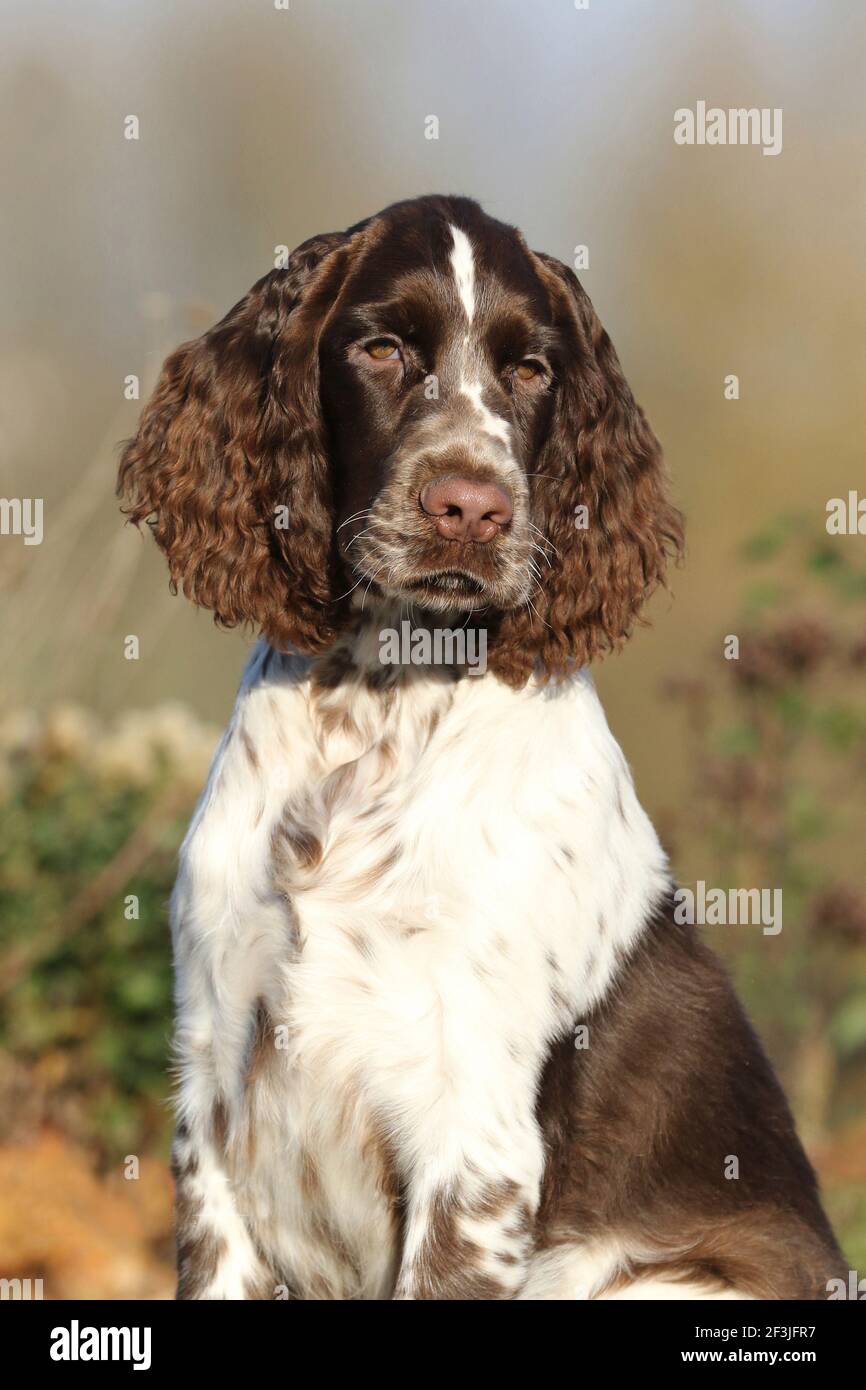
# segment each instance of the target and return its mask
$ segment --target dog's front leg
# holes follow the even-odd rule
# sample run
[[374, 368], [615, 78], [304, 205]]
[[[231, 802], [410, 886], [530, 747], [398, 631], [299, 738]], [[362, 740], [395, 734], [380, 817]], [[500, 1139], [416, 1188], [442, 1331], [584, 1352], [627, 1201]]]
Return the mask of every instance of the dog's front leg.
[[243, 1300], [273, 1296], [274, 1281], [257, 1251], [238, 1209], [223, 1154], [212, 1126], [201, 1117], [190, 1122], [180, 1120], [176, 1129], [172, 1151], [172, 1170], [175, 1180], [175, 1215], [177, 1258], [177, 1298], [183, 1300]]
[[538, 1201], [538, 1182], [509, 1175], [508, 1167], [493, 1165], [486, 1173], [469, 1157], [461, 1171], [446, 1178], [433, 1172], [420, 1172], [409, 1187], [403, 1261], [396, 1295], [397, 1299], [494, 1300], [516, 1298], [525, 1280], [532, 1241], [532, 1224]]
[[427, 1180], [410, 1204], [406, 1251], [396, 1295], [397, 1300], [495, 1300], [516, 1298], [525, 1280], [532, 1236], [532, 1220], [538, 1197], [534, 1187], [523, 1187], [511, 1178], [492, 1178], [484, 1181], [475, 1173], [470, 1181], [453, 1180], [445, 1184]]
[[407, 1163], [406, 1203], [402, 1257], [396, 1299], [471, 1299], [492, 1300], [516, 1298], [526, 1278], [543, 1167], [543, 1145], [533, 1112], [532, 1090], [513, 1077], [509, 1088], [507, 1064], [485, 1092], [482, 1084], [470, 1087], [456, 1105], [441, 1103], [420, 1119], [421, 1139]]
[[172, 1150], [172, 1169], [175, 1180], [175, 1217], [179, 1300], [243, 1300], [274, 1297], [274, 1280], [256, 1248], [236, 1199], [230, 1155], [238, 1148], [235, 1132], [243, 1101], [237, 1092], [244, 1066], [244, 1016], [251, 1008], [240, 1006], [234, 1019], [227, 1014], [225, 997], [218, 1008], [195, 967], [184, 975], [178, 1021], [177, 1048], [179, 1064], [178, 1118]]
[[245, 1142], [248, 1135], [247, 1086], [250, 1047], [255, 1033], [259, 992], [268, 973], [266, 959], [257, 958], [256, 946], [267, 939], [267, 922], [260, 907], [258, 917], [250, 910], [246, 931], [211, 933], [197, 910], [196, 895], [190, 891], [189, 872], [183, 868], [173, 902], [177, 988], [176, 1054], [179, 1079], [176, 1108], [178, 1117], [172, 1153], [172, 1168], [175, 1179], [175, 1212], [179, 1300], [243, 1300], [274, 1297], [274, 1277], [260, 1254], [238, 1201], [236, 1182], [244, 1180]]

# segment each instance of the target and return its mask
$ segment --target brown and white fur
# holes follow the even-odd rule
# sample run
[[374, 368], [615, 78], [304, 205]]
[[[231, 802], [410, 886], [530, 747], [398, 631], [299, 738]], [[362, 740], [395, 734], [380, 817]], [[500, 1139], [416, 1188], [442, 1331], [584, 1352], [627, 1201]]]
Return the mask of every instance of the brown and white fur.
[[[178, 1119], [174, 1151], [180, 1297], [338, 1299], [818, 1298], [842, 1263], [780, 1088], [717, 960], [673, 914], [669, 867], [594, 692], [588, 661], [623, 640], [681, 538], [656, 442], [623, 377], [613, 349], [574, 275], [466, 199], [431, 197], [397, 205], [345, 232], [314, 238], [256, 286], [215, 329], [171, 356], [121, 465], [121, 486], [134, 521], [149, 519], [178, 585], [227, 625], [250, 621], [262, 631], [183, 848], [172, 910], [177, 985]], [[471, 623], [489, 635], [489, 667], [382, 665], [379, 633], [407, 618], [420, 630]]]

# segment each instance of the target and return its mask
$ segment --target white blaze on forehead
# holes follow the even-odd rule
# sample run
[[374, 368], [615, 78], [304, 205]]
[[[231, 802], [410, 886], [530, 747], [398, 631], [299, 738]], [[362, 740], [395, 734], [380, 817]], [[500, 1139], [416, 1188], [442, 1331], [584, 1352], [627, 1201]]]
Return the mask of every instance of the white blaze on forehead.
[[466, 313], [468, 321], [472, 323], [475, 307], [475, 270], [473, 253], [471, 243], [465, 231], [449, 223], [453, 241], [453, 248], [450, 258], [460, 299]]
[[463, 382], [460, 387], [461, 393], [469, 397], [482, 417], [482, 428], [489, 434], [499, 439], [508, 446], [509, 443], [509, 430], [507, 422], [490, 410], [483, 401], [481, 384], [477, 382]]
[[[475, 309], [475, 264], [472, 246], [469, 238], [465, 232], [453, 224], [448, 224], [454, 241], [450, 259], [460, 300], [466, 314], [468, 325], [472, 325]], [[470, 346], [470, 335], [468, 331], [463, 340], [460, 392], [471, 400], [481, 417], [481, 424], [484, 431], [510, 447], [509, 427], [506, 421], [491, 411], [483, 402], [481, 382], [471, 377], [472, 350]]]

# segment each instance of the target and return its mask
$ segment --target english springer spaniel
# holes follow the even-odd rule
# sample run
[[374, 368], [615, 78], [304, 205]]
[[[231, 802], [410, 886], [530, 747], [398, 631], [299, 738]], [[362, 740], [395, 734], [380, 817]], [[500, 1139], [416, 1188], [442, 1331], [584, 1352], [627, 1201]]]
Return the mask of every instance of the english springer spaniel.
[[[659, 445], [627, 386], [612, 344], [573, 272], [463, 197], [430, 196], [397, 204], [341, 233], [314, 236], [256, 284], [216, 327], [172, 353], [121, 462], [120, 489], [133, 522], [148, 520], [178, 586], [226, 627], [246, 622], [261, 634], [182, 850], [173, 906], [179, 1082], [175, 1146], [179, 1297], [190, 1299], [463, 1299], [820, 1298], [843, 1264], [782, 1092], [718, 960], [674, 915], [669, 867], [593, 689], [590, 660], [624, 640], [681, 541], [681, 518], [669, 500]], [[458, 638], [473, 633], [486, 658], [469, 662]]]

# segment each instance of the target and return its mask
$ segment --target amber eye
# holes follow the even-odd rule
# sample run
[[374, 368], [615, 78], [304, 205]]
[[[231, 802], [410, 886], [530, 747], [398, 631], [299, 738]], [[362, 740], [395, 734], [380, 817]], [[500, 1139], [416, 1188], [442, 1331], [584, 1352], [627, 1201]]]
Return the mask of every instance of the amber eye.
[[387, 339], [379, 339], [366, 344], [366, 350], [369, 356], [378, 361], [397, 360], [400, 356], [400, 350], [397, 344]]
[[515, 374], [520, 380], [528, 382], [536, 378], [541, 374], [542, 370], [541, 366], [537, 363], [530, 360], [526, 360], [518, 364], [515, 369]]

